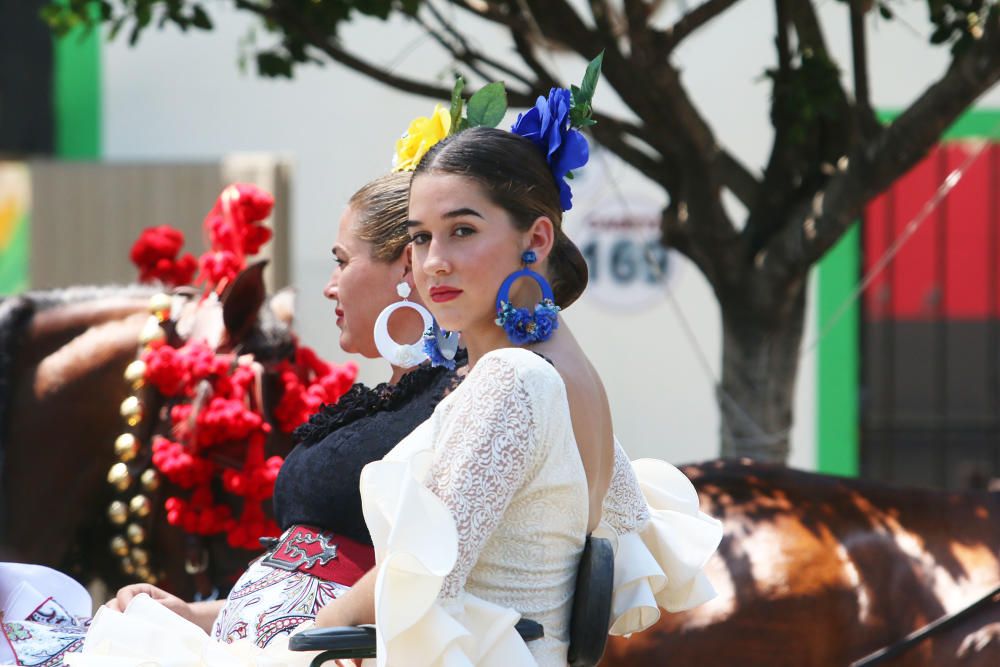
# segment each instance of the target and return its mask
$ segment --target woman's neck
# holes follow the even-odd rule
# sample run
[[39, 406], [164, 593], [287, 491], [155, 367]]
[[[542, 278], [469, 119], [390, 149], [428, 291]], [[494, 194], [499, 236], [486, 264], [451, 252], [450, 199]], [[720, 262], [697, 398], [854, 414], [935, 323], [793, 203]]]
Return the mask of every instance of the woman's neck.
[[392, 374], [387, 384], [395, 385], [407, 374], [418, 369], [419, 365], [406, 368], [391, 365]]

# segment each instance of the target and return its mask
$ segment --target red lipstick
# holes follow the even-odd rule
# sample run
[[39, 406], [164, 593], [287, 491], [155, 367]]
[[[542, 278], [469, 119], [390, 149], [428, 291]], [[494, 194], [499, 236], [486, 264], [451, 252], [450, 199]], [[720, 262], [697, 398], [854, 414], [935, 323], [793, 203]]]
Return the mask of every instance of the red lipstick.
[[450, 301], [456, 298], [462, 294], [463, 290], [446, 286], [436, 286], [430, 288], [429, 293], [432, 301], [439, 303]]

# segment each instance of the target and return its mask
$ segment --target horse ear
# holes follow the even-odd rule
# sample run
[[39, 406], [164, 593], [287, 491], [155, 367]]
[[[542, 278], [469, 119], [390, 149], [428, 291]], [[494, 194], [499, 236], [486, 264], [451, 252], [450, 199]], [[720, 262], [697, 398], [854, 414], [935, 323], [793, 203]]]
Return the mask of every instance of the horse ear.
[[230, 343], [234, 345], [243, 340], [257, 322], [259, 311], [266, 298], [266, 292], [263, 277], [263, 272], [268, 260], [261, 260], [253, 264], [241, 272], [223, 294], [223, 319]]

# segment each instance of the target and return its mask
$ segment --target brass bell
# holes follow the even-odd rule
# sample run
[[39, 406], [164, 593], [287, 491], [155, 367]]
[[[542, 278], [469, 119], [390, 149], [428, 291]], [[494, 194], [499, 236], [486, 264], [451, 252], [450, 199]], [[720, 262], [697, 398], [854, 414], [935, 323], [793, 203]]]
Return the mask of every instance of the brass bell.
[[132, 478], [125, 463], [120, 462], [113, 465], [109, 470], [107, 477], [108, 483], [114, 486], [119, 491], [124, 491], [132, 484]]
[[113, 554], [122, 557], [129, 555], [129, 547], [124, 537], [117, 535], [110, 540], [110, 549]]
[[132, 548], [131, 555], [132, 561], [139, 566], [148, 566], [149, 560], [149, 555], [146, 550], [139, 548]]
[[131, 576], [135, 574], [136, 570], [134, 565], [128, 557], [126, 557], [121, 559], [121, 569], [124, 574]]
[[165, 293], [158, 293], [151, 297], [149, 304], [149, 312], [158, 318], [159, 321], [165, 321], [169, 316], [172, 304], [172, 299], [170, 295]]
[[139, 336], [139, 342], [143, 345], [148, 345], [154, 342], [165, 340], [166, 334], [160, 325], [159, 319], [155, 316], [151, 316], [144, 325]]
[[140, 479], [143, 488], [148, 492], [152, 492], [158, 489], [159, 485], [159, 476], [156, 470], [151, 468], [142, 472]]
[[145, 539], [145, 530], [139, 525], [131, 522], [126, 529], [126, 534], [129, 541], [133, 544], [137, 545], [142, 543]]
[[134, 515], [141, 518], [148, 516], [152, 508], [151, 503], [147, 497], [143, 495], [136, 495], [129, 501], [129, 510]]
[[115, 453], [119, 460], [123, 462], [129, 461], [135, 458], [138, 453], [140, 448], [140, 444], [133, 434], [129, 433], [122, 433], [116, 440], [114, 446]]
[[123, 376], [133, 389], [140, 389], [145, 383], [145, 376], [147, 368], [146, 363], [140, 359], [133, 361], [127, 366]]
[[138, 397], [134, 396], [130, 396], [123, 400], [120, 406], [120, 413], [129, 425], [134, 427], [140, 423], [142, 419], [142, 406]]
[[109, 505], [107, 512], [109, 519], [113, 524], [120, 525], [124, 524], [127, 520], [128, 510], [127, 506], [123, 502], [116, 500]]

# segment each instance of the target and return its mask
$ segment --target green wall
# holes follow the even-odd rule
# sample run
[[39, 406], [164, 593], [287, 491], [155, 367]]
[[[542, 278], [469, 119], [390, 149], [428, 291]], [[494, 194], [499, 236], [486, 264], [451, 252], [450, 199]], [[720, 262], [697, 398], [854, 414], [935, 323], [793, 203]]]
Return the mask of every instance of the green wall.
[[56, 153], [59, 158], [74, 160], [95, 160], [101, 157], [101, 45], [100, 30], [96, 28], [90, 31], [81, 28], [60, 39], [55, 40], [54, 78], [55, 136]]

